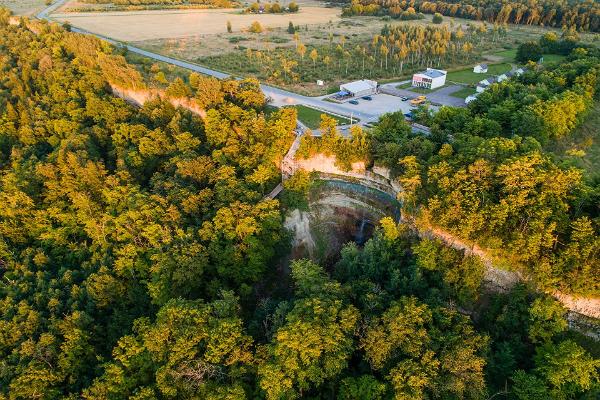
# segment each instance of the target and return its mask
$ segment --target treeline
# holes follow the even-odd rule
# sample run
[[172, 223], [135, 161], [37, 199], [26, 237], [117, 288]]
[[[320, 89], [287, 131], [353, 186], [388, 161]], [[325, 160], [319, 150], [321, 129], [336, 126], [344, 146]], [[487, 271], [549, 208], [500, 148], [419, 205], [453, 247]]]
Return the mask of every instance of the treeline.
[[579, 30], [596, 32], [600, 31], [600, 7], [597, 2], [589, 0], [572, 0], [568, 1], [546, 0], [532, 2], [523, 0], [499, 2], [488, 0], [449, 1], [393, 0], [352, 0], [351, 4], [344, 9], [343, 14], [348, 15], [389, 15], [395, 18], [405, 18], [409, 15], [419, 12], [429, 14], [439, 13], [446, 16], [463, 18], [502, 24], [508, 23], [557, 27], [574, 27]]
[[[329, 45], [310, 47], [304, 44], [297, 33], [294, 34], [295, 49], [283, 49], [275, 51], [266, 51], [247, 49], [235, 57], [243, 57], [233, 62], [238, 64], [241, 71], [254, 74], [269, 81], [286, 83], [303, 82], [312, 82], [318, 79], [333, 81], [341, 79], [362, 78], [366, 76], [389, 77], [402, 75], [408, 69], [414, 70], [428, 66], [453, 65], [459, 62], [469, 62], [478, 44], [486, 40], [494, 40], [506, 34], [506, 30], [499, 26], [489, 29], [483, 25], [471, 27], [465, 30], [459, 27], [454, 32], [446, 27], [396, 25], [392, 26], [385, 25], [380, 33], [373, 36], [371, 40], [354, 43], [348, 42], [345, 36], [336, 37], [329, 35]], [[219, 66], [224, 56], [210, 57], [210, 64]], [[222, 64], [223, 69], [231, 64]]]
[[424, 220], [444, 228], [462, 239], [477, 243], [512, 267], [524, 269], [541, 287], [588, 295], [600, 295], [600, 279], [597, 273], [600, 267], [600, 230], [599, 221], [600, 187], [597, 182], [586, 181], [580, 170], [555, 163], [551, 155], [544, 152], [542, 146], [567, 135], [580, 123], [594, 102], [598, 100], [600, 54], [597, 49], [575, 48], [565, 63], [538, 67], [532, 66], [522, 77], [493, 85], [466, 108], [442, 107], [433, 117], [424, 109], [417, 112], [417, 120], [431, 127], [431, 136], [415, 134], [404, 124], [400, 115], [385, 116], [371, 135], [374, 158], [397, 172], [404, 188], [403, 199], [408, 209], [420, 215]]
[[292, 1], [286, 6], [281, 6], [277, 0], [276, 2], [272, 3], [265, 3], [255, 2], [250, 5], [246, 10], [247, 12], [256, 13], [282, 13], [287, 12], [291, 13], [299, 11], [299, 7], [297, 3]]
[[80, 0], [84, 3], [99, 4], [110, 4], [118, 6], [152, 6], [156, 5], [167, 6], [184, 6], [188, 5], [192, 6], [197, 5], [213, 5], [219, 7], [231, 7], [237, 3], [235, 1], [225, 0]]

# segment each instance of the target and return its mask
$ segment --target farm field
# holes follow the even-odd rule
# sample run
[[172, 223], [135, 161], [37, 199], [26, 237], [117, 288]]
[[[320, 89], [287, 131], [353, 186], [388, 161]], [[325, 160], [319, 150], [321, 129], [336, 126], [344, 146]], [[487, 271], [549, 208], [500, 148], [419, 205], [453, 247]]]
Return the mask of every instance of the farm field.
[[259, 22], [266, 28], [287, 27], [290, 21], [297, 25], [328, 23], [339, 19], [340, 9], [310, 6], [302, 6], [299, 12], [291, 14], [242, 14], [239, 9], [178, 10], [162, 10], [119, 12], [105, 12], [61, 13], [53, 14], [51, 18], [63, 22], [68, 22], [77, 27], [118, 40], [127, 42], [136, 41], [152, 40], [164, 38], [178, 38], [201, 35], [214, 34], [227, 31], [227, 21], [231, 22], [233, 32], [243, 32], [255, 21]]
[[67, 2], [59, 8], [58, 12], [94, 12], [127, 11], [154, 10], [181, 9], [200, 9], [223, 8], [235, 7], [238, 5], [235, 1], [223, 0], [213, 2], [213, 4], [196, 4], [188, 2], [181, 4], [177, 3], [171, 4], [167, 3], [163, 4], [134, 4], [96, 3], [89, 3], [78, 0], [72, 0]]
[[34, 14], [44, 8], [45, 4], [45, 0], [0, 0], [0, 7], [5, 7], [9, 9], [16, 15], [20, 15], [29, 16]]

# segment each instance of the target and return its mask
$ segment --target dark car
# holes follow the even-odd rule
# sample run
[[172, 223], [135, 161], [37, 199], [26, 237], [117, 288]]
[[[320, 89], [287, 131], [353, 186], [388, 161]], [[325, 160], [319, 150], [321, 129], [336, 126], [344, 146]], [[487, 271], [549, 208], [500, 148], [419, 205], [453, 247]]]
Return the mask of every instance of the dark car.
[[405, 96], [402, 96], [401, 99], [403, 101], [407, 101], [409, 98]]
[[413, 119], [413, 115], [411, 111], [410, 113], [405, 113], [404, 115], [406, 119], [411, 120]]
[[362, 99], [364, 100], [371, 101], [372, 99], [372, 97], [370, 96], [363, 96]]
[[354, 105], [358, 105], [359, 104], [358, 100], [350, 100], [349, 103]]

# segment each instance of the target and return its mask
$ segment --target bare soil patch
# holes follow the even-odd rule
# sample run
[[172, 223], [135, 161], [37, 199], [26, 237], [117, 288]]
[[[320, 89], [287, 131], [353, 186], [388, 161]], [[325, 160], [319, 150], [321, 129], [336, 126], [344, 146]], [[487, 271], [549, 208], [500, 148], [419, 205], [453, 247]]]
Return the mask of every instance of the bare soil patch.
[[271, 28], [286, 27], [290, 21], [296, 25], [321, 24], [339, 20], [340, 9], [323, 7], [303, 6], [298, 13], [288, 14], [244, 14], [238, 9], [186, 10], [168, 10], [98, 13], [94, 12], [76, 13], [61, 13], [52, 15], [53, 19], [63, 22], [68, 21], [74, 26], [96, 33], [122, 41], [140, 41], [165, 38], [178, 38], [202, 35], [214, 34], [227, 31], [227, 21], [230, 21], [234, 32], [244, 32], [253, 21], [258, 21], [267, 29]]
[[0, 0], [0, 7], [4, 7], [9, 9], [16, 15], [30, 16], [33, 15], [44, 8], [45, 4], [44, 0]]

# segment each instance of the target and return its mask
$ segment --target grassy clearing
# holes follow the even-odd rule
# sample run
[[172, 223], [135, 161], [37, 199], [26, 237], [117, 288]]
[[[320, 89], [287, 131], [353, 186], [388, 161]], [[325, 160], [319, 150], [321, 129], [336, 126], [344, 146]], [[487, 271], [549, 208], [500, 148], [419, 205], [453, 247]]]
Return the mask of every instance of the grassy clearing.
[[[490, 56], [502, 58], [502, 61], [507, 62], [515, 62], [516, 52], [517, 54], [517, 49], [516, 48], [512, 49], [508, 49], [490, 54]], [[544, 54], [543, 56], [544, 62], [557, 62], [564, 60], [566, 56], [554, 54]]]
[[488, 65], [488, 72], [483, 74], [475, 73], [473, 71], [473, 67], [463, 69], [449, 72], [447, 78], [448, 81], [466, 84], [475, 84], [480, 81], [488, 77], [492, 76], [496, 76], [511, 70], [511, 65], [508, 63], [502, 63], [500, 64], [492, 64]]
[[554, 154], [558, 159], [568, 165], [572, 165], [579, 168], [583, 169], [585, 177], [591, 181], [600, 179], [600, 102], [596, 102], [585, 121], [568, 136], [558, 140], [548, 147], [547, 150]]
[[543, 63], [555, 62], [559, 62], [564, 60], [567, 57], [563, 55], [551, 54], [544, 54], [543, 57]]
[[[299, 120], [310, 129], [318, 129], [321, 119], [321, 115], [324, 114], [329, 116], [335, 119], [338, 123], [338, 125], [345, 125], [350, 123], [350, 120], [346, 118], [340, 117], [330, 114], [302, 105], [291, 106], [297, 110]], [[357, 120], [352, 121], [356, 122]]]
[[516, 56], [517, 50], [516, 48], [512, 49], [509, 49], [497, 52], [492, 54], [494, 56], [500, 57], [506, 62], [514, 62]]
[[476, 90], [470, 87], [466, 87], [452, 93], [451, 96], [464, 99], [469, 96], [476, 93]]

